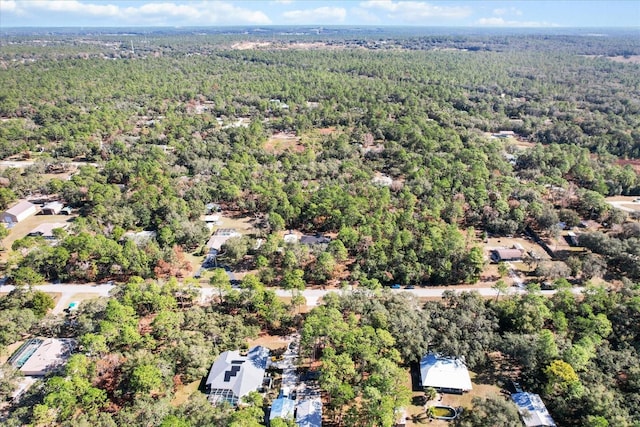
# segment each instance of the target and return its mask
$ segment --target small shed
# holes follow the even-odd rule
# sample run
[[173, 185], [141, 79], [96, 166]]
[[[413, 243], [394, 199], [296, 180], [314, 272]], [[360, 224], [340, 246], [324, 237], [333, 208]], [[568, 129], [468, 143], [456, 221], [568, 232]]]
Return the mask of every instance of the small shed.
[[62, 210], [64, 206], [64, 204], [58, 201], [55, 201], [47, 203], [43, 206], [41, 211], [43, 215], [59, 215]]
[[566, 239], [569, 244], [569, 245], [574, 247], [579, 246], [578, 236], [573, 232], [571, 231], [567, 233], [566, 238]]
[[9, 223], [18, 223], [31, 216], [35, 215], [38, 211], [37, 206], [30, 202], [26, 200], [22, 200], [12, 207], [6, 210], [2, 215], [2, 222]]

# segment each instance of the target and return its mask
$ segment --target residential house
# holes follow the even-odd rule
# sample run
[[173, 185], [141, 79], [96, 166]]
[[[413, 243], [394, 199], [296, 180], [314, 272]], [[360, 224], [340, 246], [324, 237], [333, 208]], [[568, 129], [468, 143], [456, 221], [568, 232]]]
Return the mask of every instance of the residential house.
[[18, 223], [31, 216], [36, 214], [38, 210], [37, 206], [25, 200], [22, 200], [12, 207], [8, 209], [2, 214], [1, 221], [7, 223]]
[[496, 138], [511, 138], [515, 137], [515, 132], [513, 131], [500, 131], [497, 133], [493, 133], [492, 136]]
[[36, 338], [27, 341], [14, 353], [8, 361], [14, 368], [19, 369], [25, 376], [44, 376], [61, 368], [65, 365], [76, 345], [76, 341], [72, 339]]
[[226, 241], [234, 237], [239, 237], [242, 235], [234, 229], [230, 228], [225, 228], [216, 230], [209, 240], [206, 245], [210, 250], [214, 249], [219, 252]]
[[241, 354], [240, 351], [225, 351], [214, 362], [205, 383], [209, 401], [215, 404], [225, 401], [236, 407], [242, 398], [252, 391], [257, 391], [262, 387], [269, 358], [269, 349], [261, 346], [255, 346], [245, 354]]
[[330, 243], [331, 239], [328, 237], [324, 236], [321, 234], [318, 234], [314, 235], [303, 235], [300, 239], [300, 243], [306, 245], [325, 245], [329, 243]]
[[472, 390], [472, 385], [468, 370], [464, 362], [456, 358], [444, 357], [431, 353], [424, 356], [420, 362], [420, 370], [422, 387], [427, 388], [431, 387], [441, 392], [460, 394]]
[[517, 407], [524, 425], [527, 427], [556, 427], [556, 425], [543, 402], [538, 394], [523, 392], [510, 395]]
[[55, 238], [54, 229], [66, 229], [69, 225], [68, 223], [60, 222], [56, 222], [54, 223], [44, 223], [39, 225], [30, 231], [27, 236], [33, 236], [31, 237], [40, 236], [47, 240], [54, 240]]

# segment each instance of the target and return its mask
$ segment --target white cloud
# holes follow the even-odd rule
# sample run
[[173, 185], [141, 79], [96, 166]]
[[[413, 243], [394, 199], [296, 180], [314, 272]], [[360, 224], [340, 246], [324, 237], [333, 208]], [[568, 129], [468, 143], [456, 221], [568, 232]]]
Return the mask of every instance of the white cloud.
[[117, 16], [119, 12], [119, 7], [115, 5], [105, 4], [100, 4], [84, 3], [74, 0], [67, 1], [61, 0], [45, 0], [43, 1], [37, 1], [23, 2], [25, 7], [54, 12], [62, 12], [82, 14], [87, 14], [95, 16]]
[[[17, 13], [22, 12], [40, 12], [44, 11], [67, 14], [69, 18], [87, 16], [109, 19], [117, 19], [119, 23], [125, 23], [129, 25], [198, 25], [221, 24], [233, 24], [237, 23], [262, 25], [271, 23], [270, 18], [264, 12], [237, 7], [229, 3], [214, 1], [204, 1], [181, 3], [148, 1], [137, 6], [123, 7], [117, 4], [92, 3], [75, 0], [49, 0], [13, 1], [0, 0], [2, 4], [2, 9]], [[10, 6], [5, 9], [5, 3]]]
[[520, 16], [522, 15], [522, 11], [514, 7], [510, 7], [512, 8], [498, 8], [493, 10], [493, 14], [496, 15], [500, 16], [509, 14], [510, 15]]
[[380, 18], [376, 15], [364, 9], [360, 8], [351, 8], [349, 12], [350, 16], [356, 20], [368, 24], [380, 23]]
[[347, 15], [346, 9], [337, 7], [319, 7], [321, 8], [302, 10], [296, 10], [284, 12], [282, 15], [285, 19], [300, 24], [313, 24], [317, 23], [328, 24], [344, 21]]
[[17, 5], [15, 1], [13, 0], [0, 0], [0, 12], [13, 12], [17, 11]]
[[286, 5], [291, 4], [295, 1], [293, 0], [274, 0], [270, 3], [277, 4], [282, 4]]
[[404, 1], [382, 0], [372, 0], [361, 2], [360, 7], [368, 9], [377, 9], [387, 12], [388, 17], [394, 19], [401, 19], [407, 21], [417, 21], [429, 18], [435, 18], [458, 19], [467, 17], [473, 12], [469, 7], [457, 6], [439, 6], [420, 1]]
[[526, 21], [506, 20], [501, 17], [490, 17], [488, 18], [482, 18], [477, 21], [476, 20], [476, 24], [484, 26], [495, 27], [522, 27], [539, 28], [552, 27], [558, 27], [559, 25], [554, 23], [543, 21]]

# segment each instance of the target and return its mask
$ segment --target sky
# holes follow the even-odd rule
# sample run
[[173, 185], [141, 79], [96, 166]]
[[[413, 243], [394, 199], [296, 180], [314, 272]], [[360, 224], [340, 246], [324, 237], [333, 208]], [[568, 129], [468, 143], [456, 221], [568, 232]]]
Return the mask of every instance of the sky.
[[488, 1], [472, 0], [461, 1], [383, 0], [316, 1], [306, 0], [139, 0], [135, 1], [115, 0], [0, 0], [0, 29], [12, 27], [105, 27], [168, 26], [172, 27], [250, 25], [255, 26], [278, 25], [316, 25], [320, 26], [339, 25], [485, 27], [539, 28], [550, 27], [640, 27], [640, 0], [573, 0], [569, 1], [535, 0]]

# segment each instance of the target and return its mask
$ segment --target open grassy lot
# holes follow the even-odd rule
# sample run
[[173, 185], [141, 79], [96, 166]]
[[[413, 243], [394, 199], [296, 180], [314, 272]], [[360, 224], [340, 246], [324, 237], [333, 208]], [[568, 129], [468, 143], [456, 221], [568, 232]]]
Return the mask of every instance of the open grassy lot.
[[59, 223], [64, 222], [71, 223], [75, 216], [59, 215], [34, 215], [16, 224], [11, 228], [7, 237], [2, 240], [2, 246], [5, 250], [0, 253], [0, 259], [3, 263], [7, 261], [9, 252], [13, 243], [17, 240], [24, 237], [33, 229], [39, 225], [49, 223]]

